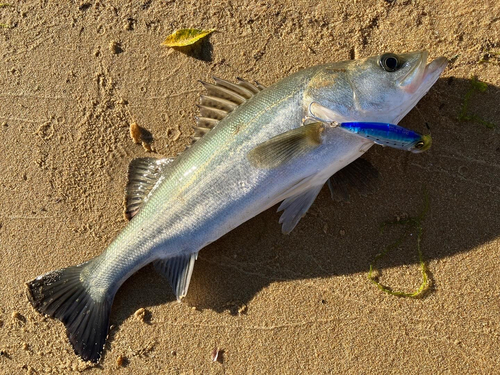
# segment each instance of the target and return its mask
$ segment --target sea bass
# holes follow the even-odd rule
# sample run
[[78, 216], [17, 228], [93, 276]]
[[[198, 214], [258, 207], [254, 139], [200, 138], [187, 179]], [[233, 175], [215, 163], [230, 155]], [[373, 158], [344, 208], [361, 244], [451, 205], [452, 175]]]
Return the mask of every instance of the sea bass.
[[[446, 66], [446, 59], [442, 57], [427, 64], [428, 52], [420, 51], [398, 55], [390, 53], [363, 59], [321, 65], [302, 70], [267, 88], [241, 80], [235, 83], [215, 78], [215, 84], [203, 83], [208, 93], [201, 97], [201, 116], [197, 119], [196, 142], [175, 159], [140, 158], [132, 161], [129, 170], [126, 213], [132, 220], [101, 255], [82, 264], [50, 272], [27, 283], [27, 293], [32, 304], [39, 312], [61, 320], [76, 354], [86, 361], [98, 362], [108, 333], [110, 310], [115, 294], [124, 281], [139, 269], [152, 262], [158, 270], [168, 278], [178, 299], [186, 295], [197, 254], [201, 249], [256, 215], [280, 202], [282, 231], [289, 234], [309, 209], [325, 182], [335, 189], [331, 176], [348, 176], [350, 180], [364, 179], [366, 163], [354, 162], [373, 145], [374, 141], [328, 124], [357, 121], [380, 122], [396, 124], [412, 109], [436, 81]], [[314, 114], [310, 109], [314, 102]]]

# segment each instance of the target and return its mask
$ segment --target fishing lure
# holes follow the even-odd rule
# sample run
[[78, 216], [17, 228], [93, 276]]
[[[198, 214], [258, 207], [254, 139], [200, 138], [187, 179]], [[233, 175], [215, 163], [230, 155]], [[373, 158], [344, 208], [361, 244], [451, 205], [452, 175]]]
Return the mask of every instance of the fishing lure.
[[425, 135], [391, 123], [358, 121], [338, 122], [331, 119], [336, 116], [331, 111], [315, 102], [311, 102], [309, 106], [309, 115], [306, 119], [306, 123], [312, 121], [318, 121], [334, 128], [339, 128], [351, 133], [353, 133], [372, 141], [377, 144], [415, 153], [420, 153], [430, 148], [432, 143], [432, 139], [430, 135]]
[[430, 135], [423, 135], [419, 133], [400, 126], [388, 123], [368, 122], [346, 122], [333, 125], [347, 131], [361, 136], [383, 146], [388, 146], [394, 148], [413, 152], [414, 153], [420, 153], [430, 148], [432, 143], [432, 139]]

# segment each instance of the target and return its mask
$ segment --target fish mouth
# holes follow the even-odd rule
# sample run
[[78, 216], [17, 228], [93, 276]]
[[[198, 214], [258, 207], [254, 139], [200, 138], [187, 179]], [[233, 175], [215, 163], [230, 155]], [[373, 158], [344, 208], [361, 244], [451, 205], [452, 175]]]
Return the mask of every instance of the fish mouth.
[[447, 66], [448, 60], [444, 57], [437, 58], [428, 64], [426, 64], [428, 55], [427, 51], [422, 51], [414, 67], [401, 80], [399, 84], [402, 90], [403, 91], [411, 95], [410, 101], [405, 103], [399, 107], [393, 110], [397, 112], [401, 111], [398, 116], [393, 120], [396, 125], [417, 103], [429, 90], [436, 81]]
[[428, 52], [426, 51], [421, 51], [418, 60], [409, 72], [400, 80], [399, 84], [404, 91], [413, 95], [417, 90], [426, 92], [437, 80], [446, 67], [447, 63], [447, 59], [444, 57], [440, 57], [427, 64]]
[[422, 86], [427, 90], [435, 83], [445, 69], [447, 65], [448, 61], [445, 57], [439, 57], [434, 60], [430, 63], [425, 66], [425, 68], [420, 86]]

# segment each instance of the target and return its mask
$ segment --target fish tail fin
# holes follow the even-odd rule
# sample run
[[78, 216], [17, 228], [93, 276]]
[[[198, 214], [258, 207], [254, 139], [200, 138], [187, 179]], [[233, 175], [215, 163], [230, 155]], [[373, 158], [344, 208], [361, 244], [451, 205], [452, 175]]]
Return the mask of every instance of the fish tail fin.
[[89, 293], [89, 289], [84, 283], [85, 278], [81, 274], [88, 262], [83, 264], [50, 272], [26, 283], [28, 298], [35, 309], [41, 313], [58, 319], [65, 325], [68, 337], [76, 354], [80, 356], [84, 361], [98, 362], [102, 354], [109, 329], [109, 320], [111, 307], [114, 296], [107, 296], [97, 297]]

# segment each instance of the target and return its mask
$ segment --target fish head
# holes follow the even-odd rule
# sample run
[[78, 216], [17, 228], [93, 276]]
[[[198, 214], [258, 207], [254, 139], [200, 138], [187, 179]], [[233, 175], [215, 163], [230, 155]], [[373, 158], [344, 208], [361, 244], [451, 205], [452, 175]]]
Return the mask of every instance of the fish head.
[[446, 58], [440, 57], [427, 64], [428, 54], [427, 50], [402, 54], [387, 53], [363, 59], [347, 61], [335, 64], [327, 64], [312, 78], [306, 91], [306, 101], [319, 103], [324, 109], [318, 114], [312, 113], [308, 114], [319, 118], [323, 118], [327, 121], [372, 121], [385, 122], [397, 124], [417, 103], [427, 92], [436, 81], [444, 70], [447, 64]]
[[427, 64], [428, 54], [427, 50], [402, 54], [387, 53], [366, 59], [364, 63], [364, 69], [353, 70], [350, 78], [356, 91], [357, 106], [366, 114], [372, 113], [377, 116], [384, 112], [390, 113], [393, 123], [399, 122], [429, 90], [439, 77], [446, 67], [447, 61], [443, 56]]

